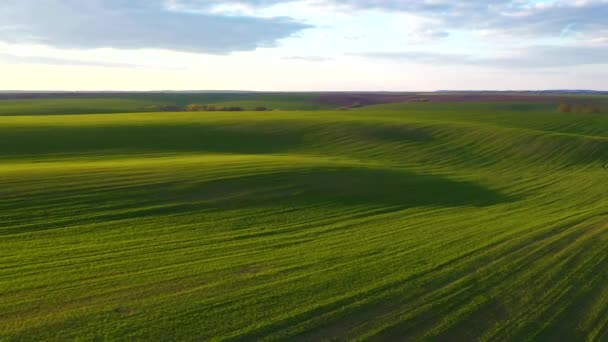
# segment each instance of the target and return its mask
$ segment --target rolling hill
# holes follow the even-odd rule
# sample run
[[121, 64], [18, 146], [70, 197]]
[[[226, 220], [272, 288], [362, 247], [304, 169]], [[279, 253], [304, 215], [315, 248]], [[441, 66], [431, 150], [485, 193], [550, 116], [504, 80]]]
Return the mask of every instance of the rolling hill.
[[[258, 97], [242, 93], [248, 106], [265, 105], [281, 110], [262, 112], [135, 112], [154, 101], [147, 98], [0, 100], [0, 339], [26, 341], [55, 340], [400, 340], [507, 341], [604, 340], [608, 338], [608, 120], [607, 114], [558, 113], [554, 102], [389, 103], [347, 110], [333, 109], [313, 101], [311, 95]], [[223, 99], [217, 103], [234, 103], [235, 99]]]

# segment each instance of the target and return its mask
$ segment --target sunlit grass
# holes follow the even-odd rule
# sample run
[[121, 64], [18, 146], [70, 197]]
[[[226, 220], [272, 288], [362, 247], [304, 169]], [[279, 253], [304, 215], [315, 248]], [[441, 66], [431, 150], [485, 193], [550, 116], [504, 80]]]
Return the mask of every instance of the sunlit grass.
[[374, 339], [381, 340], [602, 340], [608, 337], [608, 196], [608, 172], [602, 167], [608, 160], [608, 115], [560, 115], [551, 104], [424, 104], [379, 105], [348, 111], [288, 111], [224, 113], [142, 113], [0, 117], [0, 337], [9, 340], [275, 340]]

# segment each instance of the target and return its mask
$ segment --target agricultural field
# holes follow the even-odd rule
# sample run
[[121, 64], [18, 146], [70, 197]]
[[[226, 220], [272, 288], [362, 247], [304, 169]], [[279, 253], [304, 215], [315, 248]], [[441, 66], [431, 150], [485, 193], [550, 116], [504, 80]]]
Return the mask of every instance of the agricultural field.
[[[0, 99], [0, 341], [132, 340], [227, 341], [283, 340], [298, 341], [344, 340], [407, 341], [606, 341], [608, 334], [608, 113], [559, 113], [560, 101], [592, 101], [605, 109], [608, 97], [558, 99], [528, 95], [503, 100], [483, 97], [463, 100], [410, 95], [395, 99], [306, 94], [215, 94], [201, 95], [159, 94], [16, 99]], [[152, 112], [154, 106], [185, 106], [192, 103], [242, 107], [243, 111]], [[263, 105], [268, 111], [251, 111]]]

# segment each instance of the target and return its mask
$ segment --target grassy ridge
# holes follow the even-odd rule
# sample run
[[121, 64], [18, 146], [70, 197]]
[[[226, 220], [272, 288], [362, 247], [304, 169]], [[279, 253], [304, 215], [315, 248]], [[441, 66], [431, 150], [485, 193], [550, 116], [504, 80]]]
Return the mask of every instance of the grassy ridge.
[[303, 93], [299, 94], [247, 93], [236, 93], [232, 94], [220, 93], [142, 93], [121, 95], [109, 94], [105, 95], [101, 94], [96, 95], [58, 98], [36, 99], [0, 99], [0, 116], [27, 115], [54, 115], [96, 113], [117, 113], [152, 112], [157, 106], [175, 106], [183, 109], [190, 104], [205, 104], [220, 107], [238, 106], [248, 110], [252, 110], [259, 106], [264, 106], [272, 110], [308, 110], [327, 109], [332, 107], [311, 101], [318, 95]]
[[119, 339], [224, 340], [283, 339], [458, 340], [602, 340], [608, 338], [608, 209], [608, 172], [602, 167], [608, 160], [608, 116], [557, 114], [552, 106], [532, 104], [396, 104], [345, 111], [206, 113], [145, 113], [92, 115], [8, 116], [0, 118], [0, 325], [1, 337], [11, 340]]

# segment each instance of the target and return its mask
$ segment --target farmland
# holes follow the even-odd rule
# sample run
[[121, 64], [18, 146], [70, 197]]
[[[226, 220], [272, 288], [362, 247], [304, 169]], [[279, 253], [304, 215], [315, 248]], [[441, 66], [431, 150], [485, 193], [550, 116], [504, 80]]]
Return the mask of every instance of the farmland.
[[[608, 113], [558, 113], [556, 98], [513, 98], [508, 101], [392, 101], [344, 110], [341, 101], [318, 101], [314, 94], [171, 95], [62, 98], [0, 99], [0, 341], [87, 340], [403, 340], [506, 341], [607, 340], [608, 332]], [[180, 107], [201, 102], [222, 106], [242, 106], [239, 112], [154, 112], [150, 106], [173, 104]], [[608, 98], [596, 96], [593, 100], [606, 108]], [[250, 111], [257, 106], [267, 106], [269, 111]], [[574, 103], [590, 99], [571, 98]]]

